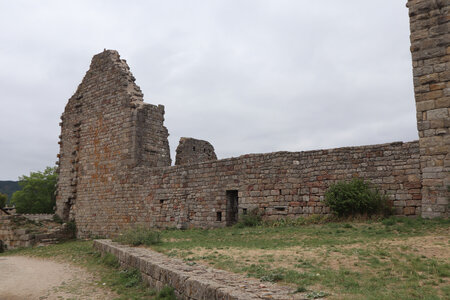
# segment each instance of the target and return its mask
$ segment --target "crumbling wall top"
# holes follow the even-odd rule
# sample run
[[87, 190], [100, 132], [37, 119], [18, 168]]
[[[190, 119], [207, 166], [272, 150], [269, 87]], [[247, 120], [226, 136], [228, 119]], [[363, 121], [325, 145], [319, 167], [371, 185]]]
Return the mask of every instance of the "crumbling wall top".
[[214, 147], [207, 141], [190, 138], [182, 137], [176, 150], [176, 160], [175, 165], [183, 165], [197, 163], [206, 161], [217, 160], [217, 157], [214, 150]]

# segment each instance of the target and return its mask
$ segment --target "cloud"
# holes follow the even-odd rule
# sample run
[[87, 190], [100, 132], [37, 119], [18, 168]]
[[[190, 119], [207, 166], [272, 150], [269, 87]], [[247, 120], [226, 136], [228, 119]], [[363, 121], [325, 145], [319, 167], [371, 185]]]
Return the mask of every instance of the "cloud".
[[49, 1], [0, 1], [0, 43], [0, 88], [2, 92], [0, 98], [0, 179], [15, 179], [20, 175], [54, 164], [58, 150], [59, 118], [69, 97], [73, 94], [89, 66], [91, 57], [105, 48], [118, 50], [127, 61], [144, 93], [146, 102], [166, 105], [166, 125], [169, 129], [172, 161], [180, 136], [189, 136], [209, 140], [221, 158], [256, 152], [296, 151], [417, 139], [409, 39], [408, 14], [404, 4], [386, 0], [371, 2], [354, 0], [340, 1], [249, 0], [181, 1], [84, 1], [75, 2]]

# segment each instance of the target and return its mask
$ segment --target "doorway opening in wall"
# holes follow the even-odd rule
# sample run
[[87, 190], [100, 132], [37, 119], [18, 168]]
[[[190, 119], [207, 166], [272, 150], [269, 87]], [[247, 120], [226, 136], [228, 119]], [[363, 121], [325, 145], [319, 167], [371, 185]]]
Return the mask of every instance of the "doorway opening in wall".
[[226, 202], [227, 200], [226, 207], [226, 224], [227, 226], [231, 226], [237, 223], [238, 221], [238, 191], [236, 190], [227, 190], [226, 193]]

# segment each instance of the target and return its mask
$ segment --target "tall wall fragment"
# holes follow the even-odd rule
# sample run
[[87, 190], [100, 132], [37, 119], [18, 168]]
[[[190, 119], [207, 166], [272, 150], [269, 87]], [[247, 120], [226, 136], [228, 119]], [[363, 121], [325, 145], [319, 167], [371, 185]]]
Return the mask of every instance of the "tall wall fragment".
[[125, 60], [121, 60], [117, 51], [107, 50], [93, 57], [90, 67], [75, 93], [70, 99], [61, 118], [61, 133], [59, 163], [59, 180], [57, 190], [57, 214], [65, 219], [80, 218], [93, 213], [99, 220], [107, 219], [109, 215], [114, 214], [115, 201], [128, 201], [120, 183], [133, 167], [144, 165], [153, 167], [171, 165], [167, 130], [163, 125], [164, 107], [144, 103], [142, 93], [128, 67]]
[[409, 0], [407, 5], [409, 9], [411, 37], [410, 35], [413, 66], [414, 85], [421, 159], [422, 183], [422, 217], [449, 217], [449, 211], [450, 161], [450, 137], [449, 133], [450, 117], [450, 0]]
[[176, 158], [175, 165], [181, 165], [197, 163], [206, 161], [217, 160], [217, 157], [214, 150], [213, 146], [209, 142], [192, 138], [188, 138], [182, 137], [176, 150]]
[[[76, 92], [69, 101], [62, 116], [59, 162], [59, 181], [57, 191], [57, 213], [65, 219], [76, 219], [79, 238], [94, 235], [111, 236], [125, 228], [136, 224], [154, 227], [222, 227], [235, 221], [229, 219], [231, 207], [240, 216], [255, 208], [259, 209], [266, 219], [270, 219], [329, 213], [323, 202], [324, 193], [329, 186], [337, 181], [359, 177], [371, 181], [387, 194], [398, 215], [433, 217], [448, 217], [448, 192], [446, 187], [450, 185], [449, 134], [450, 69], [449, 0], [408, 0], [411, 25], [411, 44], [419, 141], [302, 152], [284, 152], [245, 155], [237, 158], [216, 160], [212, 146], [204, 141], [185, 140], [180, 143], [176, 166], [171, 166], [167, 130], [164, 126], [164, 107], [144, 103], [142, 93], [124, 60], [115, 51], [107, 50], [93, 57], [90, 68]], [[212, 153], [208, 156], [198, 156], [197, 149]]]
[[178, 165], [171, 166], [168, 141], [168, 132], [164, 125], [164, 107], [144, 103], [141, 92], [125, 61], [121, 60], [117, 52], [108, 50], [94, 56], [90, 68], [74, 95], [69, 101], [62, 116], [59, 164], [59, 181], [57, 191], [57, 213], [64, 219], [75, 219], [79, 237], [100, 236], [109, 236], [133, 225], [156, 227], [222, 227], [232, 224], [242, 215], [257, 207], [267, 219], [316, 214], [328, 214], [329, 210], [323, 203], [323, 197], [327, 188], [336, 181], [360, 177], [371, 181], [387, 194], [398, 215], [419, 215], [421, 208], [421, 182], [419, 148], [417, 142], [367, 146], [303, 152], [286, 152], [246, 155], [236, 158], [216, 160], [213, 147], [208, 142], [191, 139], [182, 139], [177, 154]]

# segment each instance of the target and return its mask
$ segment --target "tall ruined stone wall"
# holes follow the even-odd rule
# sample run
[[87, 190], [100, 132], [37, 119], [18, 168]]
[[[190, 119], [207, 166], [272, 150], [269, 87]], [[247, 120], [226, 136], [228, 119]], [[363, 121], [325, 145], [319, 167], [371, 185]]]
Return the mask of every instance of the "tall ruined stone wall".
[[125, 228], [136, 224], [159, 227], [221, 227], [234, 223], [239, 216], [257, 207], [268, 219], [315, 214], [327, 214], [330, 210], [322, 202], [325, 191], [332, 183], [357, 177], [369, 180], [388, 194], [398, 215], [433, 217], [448, 216], [448, 193], [446, 187], [450, 185], [449, 136], [449, 0], [409, 0], [408, 4], [411, 22], [411, 37], [419, 142], [399, 143], [303, 152], [284, 152], [248, 155], [216, 161], [198, 157], [190, 161], [192, 153], [178, 151], [185, 162], [171, 167], [167, 129], [163, 126], [165, 108], [143, 103], [142, 94], [126, 64], [115, 51], [104, 51], [93, 58], [90, 69], [68, 104], [62, 117], [62, 127], [57, 208], [57, 213], [62, 217], [76, 219], [79, 236], [112, 235]]
[[121, 196], [120, 179], [128, 175], [131, 168], [141, 165], [152, 167], [170, 165], [170, 156], [167, 138], [168, 133], [163, 124], [164, 107], [143, 103], [143, 95], [125, 61], [121, 59], [116, 51], [107, 50], [93, 57], [90, 68], [76, 92], [70, 99], [61, 118], [61, 133], [59, 163], [59, 180], [57, 190], [57, 214], [65, 219], [81, 217], [96, 203], [101, 203], [104, 207], [99, 213], [105, 217], [115, 209], [115, 203], [110, 201], [113, 195], [118, 195], [122, 202], [126, 199]]
[[422, 208], [422, 217], [449, 217], [449, 195], [448, 188], [450, 184], [450, 137], [449, 133], [450, 119], [450, 6], [449, 0], [409, 0], [407, 5], [409, 9], [411, 36], [411, 48], [413, 63], [414, 84], [421, 159], [421, 167], [423, 179], [422, 195], [423, 199]]
[[[89, 210], [77, 217], [77, 226], [81, 229], [80, 235], [108, 235], [128, 226], [137, 224], [155, 227], [223, 227], [227, 225], [227, 191], [237, 191], [239, 216], [257, 208], [264, 214], [264, 218], [271, 219], [283, 217], [295, 217], [313, 214], [327, 214], [330, 210], [322, 202], [325, 191], [330, 184], [340, 180], [348, 180], [357, 176], [369, 180], [387, 193], [399, 215], [416, 215], [420, 213], [421, 199], [421, 179], [419, 167], [419, 150], [417, 142], [410, 142], [303, 152], [283, 152], [245, 155], [240, 157], [194, 164], [151, 169], [143, 167], [135, 168], [131, 176], [122, 182], [121, 188], [125, 190], [126, 201], [115, 195], [104, 195], [109, 199], [107, 203], [115, 202], [115, 210], [106, 217], [98, 219], [99, 211], [104, 210], [104, 201], [91, 203]], [[218, 213], [222, 217], [218, 221]]]
[[164, 118], [164, 106], [160, 105], [156, 106], [144, 103], [137, 111], [136, 118], [137, 125], [136, 140], [136, 148], [132, 150], [137, 154], [137, 165], [144, 165], [148, 167], [157, 167], [170, 166], [171, 162], [168, 138], [168, 130], [163, 126]]
[[[57, 213], [65, 219], [76, 219], [79, 237], [112, 235], [125, 228], [136, 224], [159, 227], [221, 227], [235, 223], [239, 216], [257, 208], [269, 219], [314, 214], [326, 214], [330, 212], [322, 202], [325, 191], [329, 185], [337, 181], [358, 177], [370, 180], [387, 193], [399, 215], [416, 215], [420, 213], [421, 199], [421, 175], [419, 167], [419, 150], [417, 142], [379, 145], [293, 153], [285, 152], [249, 155], [217, 161], [207, 158], [191, 161], [185, 161], [185, 165], [171, 166], [168, 142], [168, 132], [164, 125], [164, 107], [143, 103], [142, 94], [126, 64], [115, 51], [105, 51], [93, 57], [90, 69], [66, 107], [61, 124], [62, 129], [58, 188], [57, 193]], [[194, 140], [185, 145], [202, 150], [214, 150], [209, 143]], [[190, 158], [192, 154], [182, 150], [180, 155]]]

